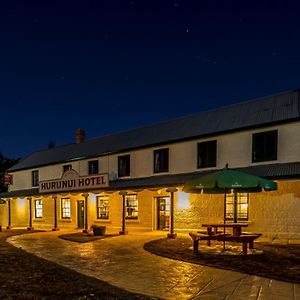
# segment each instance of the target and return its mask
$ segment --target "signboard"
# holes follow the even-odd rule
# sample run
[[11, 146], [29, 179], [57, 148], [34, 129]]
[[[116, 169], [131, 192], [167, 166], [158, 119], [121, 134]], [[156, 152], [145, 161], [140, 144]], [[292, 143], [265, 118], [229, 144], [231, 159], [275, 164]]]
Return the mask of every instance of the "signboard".
[[3, 177], [3, 180], [4, 184], [8, 184], [6, 185], [11, 184], [12, 184], [12, 175], [11, 175], [7, 173], [5, 173]]
[[67, 191], [84, 190], [95, 189], [99, 188], [108, 187], [109, 182], [107, 173], [103, 174], [99, 174], [84, 176], [80, 176], [75, 170], [71, 169], [65, 172], [60, 179], [41, 181], [39, 183], [39, 193], [50, 192], [58, 192]]

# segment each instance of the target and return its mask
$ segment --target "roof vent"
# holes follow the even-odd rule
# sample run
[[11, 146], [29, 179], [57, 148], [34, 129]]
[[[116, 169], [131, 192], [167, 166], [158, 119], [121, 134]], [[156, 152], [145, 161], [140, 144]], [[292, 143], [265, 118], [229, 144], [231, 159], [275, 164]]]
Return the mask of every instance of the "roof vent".
[[85, 131], [83, 129], [79, 128], [78, 128], [76, 132], [76, 142], [77, 144], [82, 143], [85, 139]]

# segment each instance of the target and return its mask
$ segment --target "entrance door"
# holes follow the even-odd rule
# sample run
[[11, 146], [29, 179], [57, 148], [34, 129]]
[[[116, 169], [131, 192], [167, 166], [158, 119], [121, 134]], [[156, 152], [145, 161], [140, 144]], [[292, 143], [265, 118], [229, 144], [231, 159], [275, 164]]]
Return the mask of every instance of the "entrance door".
[[83, 228], [84, 226], [84, 202], [82, 199], [81, 201], [77, 201], [77, 227], [79, 228]]
[[165, 230], [169, 229], [170, 217], [170, 198], [168, 197], [157, 197], [157, 229], [164, 230]]

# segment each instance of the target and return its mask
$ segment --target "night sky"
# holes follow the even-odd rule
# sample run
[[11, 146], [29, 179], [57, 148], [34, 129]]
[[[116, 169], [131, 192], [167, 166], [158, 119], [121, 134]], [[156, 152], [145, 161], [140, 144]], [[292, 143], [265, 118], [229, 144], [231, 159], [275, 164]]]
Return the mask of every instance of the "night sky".
[[296, 2], [274, 0], [270, 1], [162, 0], [157, 1], [137, 0], [105, 0], [57, 1], [53, 0], [19, 1], [0, 1], [0, 86], [1, 120], [0, 151], [10, 158], [24, 157], [37, 150], [46, 149], [50, 140], [58, 145], [74, 142], [76, 128], [85, 128], [87, 139], [169, 119], [300, 87], [300, 13]]

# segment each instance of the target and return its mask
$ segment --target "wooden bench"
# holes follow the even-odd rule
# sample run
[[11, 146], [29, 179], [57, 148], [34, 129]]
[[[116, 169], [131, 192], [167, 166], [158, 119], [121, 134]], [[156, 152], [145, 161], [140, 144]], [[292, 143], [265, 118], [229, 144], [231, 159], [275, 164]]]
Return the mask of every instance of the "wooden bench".
[[229, 241], [233, 242], [242, 243], [243, 254], [246, 255], [247, 253], [247, 248], [249, 243], [249, 249], [254, 249], [254, 240], [261, 236], [261, 234], [243, 234], [241, 235], [236, 236], [230, 235], [220, 235], [216, 236], [217, 240], [220, 241]]
[[260, 233], [246, 232], [242, 232], [242, 235], [259, 235], [259, 237], [263, 235]]
[[207, 241], [209, 246], [210, 246], [210, 242], [211, 240], [215, 240], [217, 239], [217, 235], [210, 235], [198, 232], [197, 233], [193, 232], [190, 232], [189, 234], [193, 241], [193, 250], [195, 254], [198, 254], [199, 242], [201, 240], [205, 240]]

